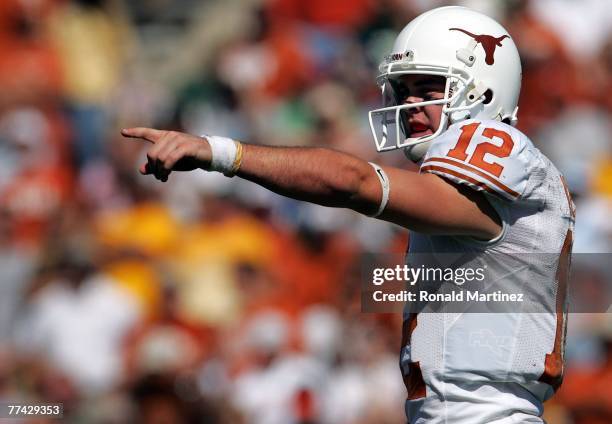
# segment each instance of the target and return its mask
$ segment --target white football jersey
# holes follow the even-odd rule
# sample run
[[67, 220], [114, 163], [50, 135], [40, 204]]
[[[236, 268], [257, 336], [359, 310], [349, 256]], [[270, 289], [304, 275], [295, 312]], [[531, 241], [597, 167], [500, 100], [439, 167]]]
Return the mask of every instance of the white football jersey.
[[[561, 174], [524, 134], [509, 125], [496, 121], [467, 120], [450, 126], [442, 135], [433, 140], [419, 170], [435, 174], [455, 183], [465, 185], [482, 192], [497, 212], [503, 224], [501, 234], [492, 241], [481, 241], [467, 236], [440, 236], [410, 232], [409, 253], [434, 257], [441, 254], [468, 254], [478, 259], [495, 263], [486, 276], [493, 275], [499, 285], [509, 290], [529, 293], [532, 299], [546, 300], [553, 306], [548, 312], [536, 313], [529, 309], [524, 312], [519, 309], [503, 313], [469, 313], [461, 312], [419, 313], [407, 305], [404, 315], [404, 328], [400, 363], [408, 391], [407, 412], [412, 422], [494, 422], [504, 419], [504, 408], [483, 408], [470, 411], [464, 404], [484, 404], [495, 397], [486, 391], [478, 394], [482, 387], [512, 397], [511, 393], [524, 390], [527, 395], [517, 395], [521, 399], [531, 396], [536, 400], [527, 405], [537, 405], [552, 395], [561, 382], [567, 307], [567, 276], [571, 249], [575, 210]], [[541, 411], [524, 406], [525, 417], [541, 415]], [[508, 408], [523, 408], [515, 401], [505, 399], [498, 403], [511, 403]], [[514, 258], [511, 266], [496, 258], [505, 256]], [[546, 259], [531, 260], [533, 254], [547, 254]]]

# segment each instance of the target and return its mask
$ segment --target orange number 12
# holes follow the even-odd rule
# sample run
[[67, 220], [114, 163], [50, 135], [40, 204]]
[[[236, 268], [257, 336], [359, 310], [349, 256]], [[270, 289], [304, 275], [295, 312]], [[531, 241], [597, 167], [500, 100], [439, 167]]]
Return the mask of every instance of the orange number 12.
[[[489, 142], [484, 142], [477, 145], [469, 161], [470, 164], [498, 177], [500, 176], [504, 168], [498, 163], [485, 161], [484, 157], [487, 153], [498, 158], [504, 158], [509, 156], [512, 150], [514, 143], [510, 135], [504, 131], [488, 127], [483, 130], [482, 135], [488, 139], [499, 138], [504, 142], [499, 146]], [[461, 134], [455, 147], [448, 152], [446, 155], [464, 162], [468, 158], [467, 149], [480, 123], [475, 122], [461, 127]]]

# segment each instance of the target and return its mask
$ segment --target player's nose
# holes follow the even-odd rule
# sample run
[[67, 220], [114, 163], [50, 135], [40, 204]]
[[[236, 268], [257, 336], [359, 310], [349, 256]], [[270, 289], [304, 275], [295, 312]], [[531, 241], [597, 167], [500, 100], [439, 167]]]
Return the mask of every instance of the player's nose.
[[411, 96], [407, 96], [404, 101], [405, 104], [411, 104], [423, 102], [425, 100], [421, 97], [419, 97], [412, 95]]
[[[416, 107], [407, 108], [402, 111], [406, 114], [406, 115], [410, 117], [413, 115], [423, 112], [423, 110], [421, 106], [414, 106]], [[424, 99], [414, 96], [410, 96], [405, 99], [404, 105], [408, 105], [422, 102], [423, 100]]]

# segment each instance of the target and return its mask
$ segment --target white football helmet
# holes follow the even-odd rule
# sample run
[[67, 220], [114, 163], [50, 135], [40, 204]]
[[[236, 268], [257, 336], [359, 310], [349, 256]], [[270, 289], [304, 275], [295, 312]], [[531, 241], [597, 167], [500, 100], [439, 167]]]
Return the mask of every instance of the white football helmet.
[[[514, 125], [517, 120], [517, 105], [521, 83], [521, 64], [517, 49], [512, 39], [504, 28], [492, 18], [464, 7], [449, 6], [437, 8], [422, 14], [406, 25], [395, 41], [392, 51], [380, 65], [377, 83], [381, 88], [384, 107], [369, 112], [369, 120], [377, 150], [382, 151], [404, 148], [405, 155], [415, 161], [420, 160], [428, 149], [429, 141], [435, 138], [451, 124], [470, 118], [499, 120]], [[409, 104], [397, 104], [392, 81], [406, 74], [413, 74], [441, 76], [446, 78], [444, 98]], [[432, 134], [414, 138], [409, 137], [404, 128], [400, 113], [405, 110], [432, 104], [443, 104], [439, 128]], [[396, 135], [389, 134], [393, 129]]]

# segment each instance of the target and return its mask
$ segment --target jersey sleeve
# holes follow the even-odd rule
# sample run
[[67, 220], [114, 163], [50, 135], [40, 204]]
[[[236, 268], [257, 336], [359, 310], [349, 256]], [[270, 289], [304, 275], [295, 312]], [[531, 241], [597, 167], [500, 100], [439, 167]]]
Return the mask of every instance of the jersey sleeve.
[[530, 172], [529, 154], [526, 147], [526, 142], [520, 133], [508, 125], [494, 121], [482, 121], [468, 120], [451, 126], [447, 131], [432, 141], [420, 168], [420, 173], [433, 173], [458, 184], [466, 185], [478, 191], [484, 191], [494, 194], [510, 201], [515, 201], [521, 198], [525, 191]]

